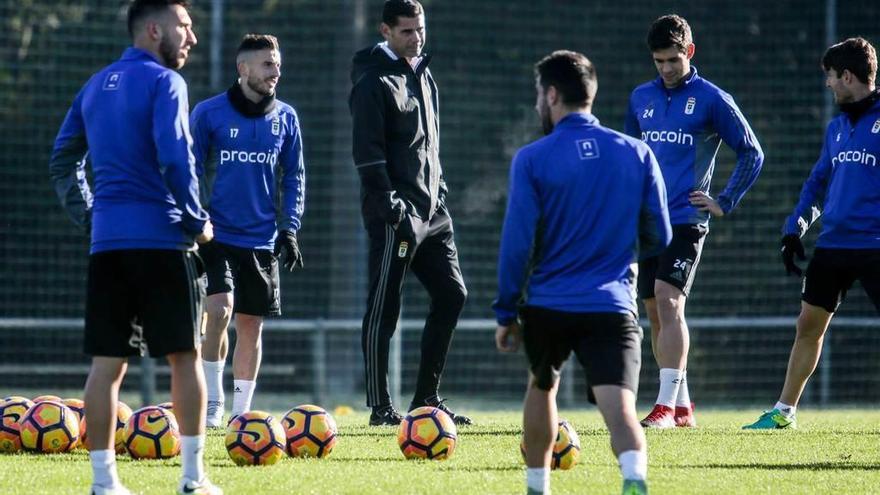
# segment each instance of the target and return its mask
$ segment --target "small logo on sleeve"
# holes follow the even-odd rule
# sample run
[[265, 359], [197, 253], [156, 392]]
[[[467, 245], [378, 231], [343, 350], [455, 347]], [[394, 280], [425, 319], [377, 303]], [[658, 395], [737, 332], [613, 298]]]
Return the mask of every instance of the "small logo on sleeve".
[[877, 119], [874, 123], [871, 129], [871, 133], [876, 134], [880, 133], [880, 119]]
[[695, 107], [696, 103], [696, 98], [692, 96], [693, 97], [689, 97], [686, 103], [685, 110], [685, 114], [689, 115], [693, 115]]
[[600, 154], [598, 145], [595, 139], [589, 138], [590, 139], [577, 140], [576, 143], [580, 159], [583, 160], [587, 160], [599, 158]]
[[271, 128], [271, 133], [275, 136], [279, 136], [280, 134], [281, 127], [280, 123], [280, 119], [277, 115], [272, 119]]
[[106, 77], [102, 89], [106, 91], [114, 91], [119, 89], [120, 84], [123, 72], [109, 72]]

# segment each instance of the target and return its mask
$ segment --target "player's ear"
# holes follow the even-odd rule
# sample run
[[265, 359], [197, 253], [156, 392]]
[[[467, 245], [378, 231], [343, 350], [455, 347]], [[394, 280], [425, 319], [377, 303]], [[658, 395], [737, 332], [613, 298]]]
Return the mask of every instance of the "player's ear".
[[545, 96], [548, 106], [552, 106], [556, 105], [559, 101], [560, 97], [559, 93], [556, 87], [552, 85], [549, 85], [546, 90]]
[[249, 73], [248, 58], [246, 54], [241, 54], [238, 58], [236, 62], [237, 71], [240, 77], [244, 79], [248, 77]]
[[692, 43], [687, 46], [686, 51], [686, 56], [689, 60], [694, 56], [695, 52], [695, 44]]
[[162, 39], [163, 34], [162, 27], [159, 22], [154, 19], [149, 19], [145, 21], [144, 29], [150, 39], [154, 41], [158, 41]]
[[386, 41], [389, 41], [391, 37], [391, 27], [387, 24], [383, 22], [379, 24], [379, 31], [380, 33]]

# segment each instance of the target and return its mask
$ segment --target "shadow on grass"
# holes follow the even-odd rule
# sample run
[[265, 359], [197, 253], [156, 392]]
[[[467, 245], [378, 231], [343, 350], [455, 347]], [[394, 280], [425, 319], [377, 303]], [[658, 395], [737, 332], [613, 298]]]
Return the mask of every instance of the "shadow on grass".
[[671, 465], [670, 467], [700, 469], [706, 468], [717, 469], [739, 469], [788, 470], [831, 471], [869, 471], [880, 470], [880, 463], [857, 463], [835, 462], [816, 462], [814, 463], [789, 463], [779, 464], [757, 463], [746, 463], [742, 464], [728, 463], [686, 464]]
[[455, 466], [442, 466], [437, 470], [444, 471], [467, 472], [485, 472], [489, 471], [502, 472], [510, 472], [514, 471], [519, 472], [524, 471], [524, 467], [519, 465], [497, 466], [464, 466], [459, 465]]

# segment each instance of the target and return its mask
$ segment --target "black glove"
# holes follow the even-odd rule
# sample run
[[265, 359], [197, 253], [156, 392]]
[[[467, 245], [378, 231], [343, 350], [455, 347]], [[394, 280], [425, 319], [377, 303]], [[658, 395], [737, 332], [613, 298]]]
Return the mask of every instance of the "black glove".
[[788, 234], [783, 237], [781, 242], [782, 246], [781, 252], [787, 275], [796, 274], [799, 278], [803, 273], [802, 269], [795, 263], [794, 257], [797, 256], [800, 261], [806, 260], [804, 248], [799, 236], [795, 234]]
[[283, 266], [287, 271], [292, 271], [296, 265], [303, 268], [303, 261], [301, 253], [298, 247], [296, 235], [293, 231], [287, 230], [281, 230], [276, 241], [274, 253], [276, 257], [279, 257], [283, 250], [285, 254], [283, 262]]

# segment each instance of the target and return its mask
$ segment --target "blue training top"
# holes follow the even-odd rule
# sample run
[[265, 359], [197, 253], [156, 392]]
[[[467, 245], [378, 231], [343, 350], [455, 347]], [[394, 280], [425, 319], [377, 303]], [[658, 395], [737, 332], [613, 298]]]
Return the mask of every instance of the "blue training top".
[[[178, 73], [164, 66], [148, 51], [129, 47], [119, 60], [92, 76], [76, 97], [58, 133], [50, 163], [50, 174], [62, 203], [77, 225], [87, 226], [91, 217], [91, 253], [124, 249], [191, 249], [195, 235], [201, 233], [208, 216], [200, 204], [189, 130], [189, 109], [186, 83]], [[85, 161], [91, 161], [94, 178], [94, 197], [85, 178]]]
[[816, 243], [817, 247], [847, 249], [880, 249], [880, 100], [854, 122], [845, 114], [841, 114], [831, 121], [827, 127], [824, 144], [819, 158], [801, 191], [799, 202], [784, 224], [783, 233], [802, 235], [822, 214], [822, 230]]
[[637, 258], [658, 255], [669, 243], [672, 235], [666, 202], [666, 193], [659, 167], [650, 149], [642, 142], [601, 126], [596, 118], [588, 114], [572, 113], [560, 120], [551, 134], [520, 149], [512, 161], [508, 205], [503, 228], [498, 267], [499, 294], [494, 306], [498, 323], [506, 326], [513, 321], [525, 284], [528, 305], [569, 312], [595, 312], [636, 313], [635, 282]]
[[[273, 110], [258, 117], [245, 116], [234, 108], [227, 94], [223, 93], [200, 103], [193, 109], [192, 120], [194, 148], [199, 176], [203, 178], [203, 200], [210, 212], [216, 240], [222, 243], [250, 249], [273, 249], [278, 229], [296, 231], [300, 228], [305, 196], [305, 175], [301, 135], [297, 114], [290, 105], [277, 101]], [[276, 210], [276, 198], [278, 167], [281, 167], [282, 206], [279, 219]]]
[[631, 95], [625, 125], [625, 132], [648, 143], [660, 164], [667, 189], [671, 224], [695, 224], [708, 225], [710, 213], [691, 206], [688, 197], [692, 191], [701, 191], [709, 194], [716, 156], [722, 140], [737, 153], [737, 164], [725, 188], [716, 198], [725, 215], [733, 210], [758, 177], [764, 160], [763, 152], [752, 130], [731, 96], [710, 82], [698, 76], [696, 67], [692, 66], [689, 74], [676, 88], [666, 88], [661, 77], [635, 88]]

